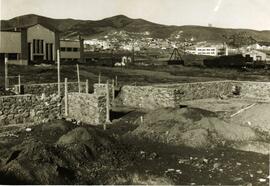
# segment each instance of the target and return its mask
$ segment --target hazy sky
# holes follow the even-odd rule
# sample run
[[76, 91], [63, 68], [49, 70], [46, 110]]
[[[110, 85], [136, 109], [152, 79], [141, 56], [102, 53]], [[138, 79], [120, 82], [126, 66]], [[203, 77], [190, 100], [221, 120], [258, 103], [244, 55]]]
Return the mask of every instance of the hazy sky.
[[0, 13], [1, 19], [9, 19], [20, 15], [29, 14], [37, 14], [54, 18], [67, 18], [97, 20], [116, 15], [123, 14], [132, 18], [142, 18], [153, 22], [170, 25], [198, 25], [207, 26], [209, 22], [214, 26], [219, 27], [242, 28], [248, 28], [262, 30], [270, 30], [270, 0], [0, 0]]

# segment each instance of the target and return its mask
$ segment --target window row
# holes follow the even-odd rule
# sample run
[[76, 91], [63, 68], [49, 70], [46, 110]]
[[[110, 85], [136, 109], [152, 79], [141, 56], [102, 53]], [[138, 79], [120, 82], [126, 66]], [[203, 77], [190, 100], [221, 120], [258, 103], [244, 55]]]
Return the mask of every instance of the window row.
[[63, 52], [67, 51], [68, 52], [78, 52], [79, 50], [79, 48], [65, 47], [61, 47], [61, 51]]
[[215, 54], [215, 52], [200, 52], [198, 53], [205, 54]]
[[43, 43], [44, 45], [44, 40], [34, 39], [33, 40], [33, 53], [36, 54], [43, 54], [44, 52], [44, 48]]
[[198, 49], [198, 51], [215, 51], [215, 49]]

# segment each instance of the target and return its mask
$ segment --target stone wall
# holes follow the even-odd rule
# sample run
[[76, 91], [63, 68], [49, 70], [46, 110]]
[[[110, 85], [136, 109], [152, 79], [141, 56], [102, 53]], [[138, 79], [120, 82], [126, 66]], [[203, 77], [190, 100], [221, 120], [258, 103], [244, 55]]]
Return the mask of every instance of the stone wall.
[[[27, 84], [21, 85], [21, 90], [23, 94], [36, 94], [40, 95], [43, 93], [46, 95], [58, 94], [58, 83], [45, 83], [43, 84]], [[68, 92], [78, 92], [78, 83], [76, 82], [68, 82]], [[81, 88], [81, 92], [85, 93], [86, 89], [86, 84], [85, 82], [81, 82], [80, 84]], [[64, 83], [61, 83], [61, 95], [64, 95]], [[18, 85], [15, 85], [15, 91], [17, 94], [19, 89]]]
[[[94, 84], [94, 94], [98, 95], [102, 95], [106, 96], [106, 90], [107, 92], [106, 88], [106, 84]], [[112, 84], [109, 84], [109, 97], [111, 103], [112, 100]]]
[[0, 125], [16, 124], [29, 123], [36, 123], [48, 121], [48, 120], [60, 118], [61, 114], [61, 99], [57, 96], [53, 95], [49, 96], [27, 95], [17, 95], [13, 96], [0, 96]]
[[[106, 97], [103, 95], [90, 94], [82, 93], [69, 93], [68, 96], [68, 118], [71, 118], [85, 123], [90, 124], [96, 125], [105, 123], [106, 117]], [[61, 103], [64, 104], [64, 102]]]
[[123, 86], [117, 100], [120, 101], [123, 106], [138, 108], [147, 109], [154, 109], [166, 107], [175, 107], [179, 106], [182, 101], [208, 98], [219, 97], [222, 95], [228, 95], [232, 93], [233, 85], [231, 81], [216, 81], [211, 82], [187, 83], [176, 84], [172, 85], [166, 85], [144, 86]]
[[236, 86], [240, 87], [239, 94], [240, 97], [254, 98], [263, 99], [270, 99], [270, 82], [260, 82], [242, 81], [234, 81], [231, 83], [235, 86]]

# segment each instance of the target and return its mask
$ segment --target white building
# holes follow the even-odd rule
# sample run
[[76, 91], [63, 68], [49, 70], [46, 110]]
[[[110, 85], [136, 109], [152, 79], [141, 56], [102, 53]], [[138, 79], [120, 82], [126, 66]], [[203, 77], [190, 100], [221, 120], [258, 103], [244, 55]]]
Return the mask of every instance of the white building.
[[215, 47], [196, 47], [196, 54], [199, 55], [206, 55], [213, 56], [217, 56], [217, 48]]

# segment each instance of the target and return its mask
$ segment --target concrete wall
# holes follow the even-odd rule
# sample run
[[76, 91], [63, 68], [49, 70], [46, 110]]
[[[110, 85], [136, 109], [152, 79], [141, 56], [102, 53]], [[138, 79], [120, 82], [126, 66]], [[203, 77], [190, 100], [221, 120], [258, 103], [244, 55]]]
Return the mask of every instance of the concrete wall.
[[61, 98], [54, 96], [49, 96], [45, 97], [34, 95], [18, 95], [14, 96], [4, 96], [0, 97], [0, 125], [16, 124], [29, 123], [36, 123], [48, 121], [48, 120], [60, 118], [61, 112]]
[[0, 53], [21, 53], [21, 33], [19, 32], [11, 32], [1, 31], [0, 34]]
[[76, 93], [69, 93], [68, 96], [68, 118], [70, 118], [74, 119], [78, 121], [81, 121], [85, 123], [95, 125], [102, 124], [105, 122], [106, 118], [106, 97], [101, 95], [92, 94], [80, 93], [82, 94]]
[[[40, 95], [43, 93], [46, 95], [58, 94], [58, 84], [56, 83], [47, 83], [45, 84], [28, 84], [22, 85], [21, 90], [22, 90], [24, 94], [36, 94]], [[78, 83], [76, 82], [69, 82], [68, 85], [68, 92], [78, 92]], [[81, 92], [83, 92], [85, 93], [86, 84], [85, 82], [81, 82], [80, 84], [81, 88]], [[64, 95], [64, 83], [61, 83], [61, 95]], [[18, 85], [15, 85], [15, 92], [18, 93]]]

